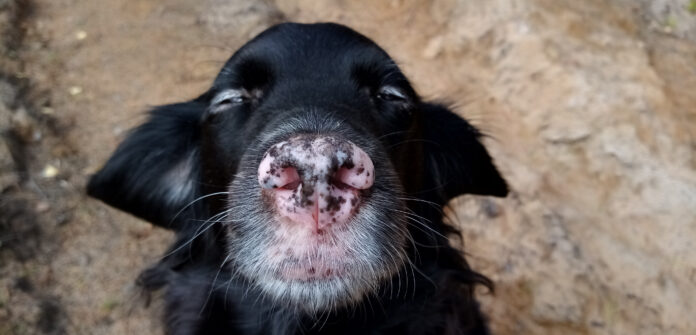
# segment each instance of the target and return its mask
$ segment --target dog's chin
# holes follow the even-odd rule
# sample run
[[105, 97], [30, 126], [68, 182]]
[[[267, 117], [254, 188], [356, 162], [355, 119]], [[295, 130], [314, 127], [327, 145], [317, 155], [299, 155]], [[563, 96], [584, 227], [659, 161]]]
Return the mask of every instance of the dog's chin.
[[320, 274], [310, 268], [290, 268], [257, 282], [266, 295], [292, 310], [313, 315], [358, 303], [371, 292], [375, 291], [378, 283], [375, 279], [367, 280], [345, 273], [338, 269], [324, 269], [324, 273]]
[[264, 275], [257, 277], [254, 281], [264, 294], [278, 304], [286, 306], [289, 310], [311, 315], [316, 315], [341, 308], [354, 306], [371, 294], [375, 293], [386, 278], [391, 277], [397, 268], [370, 262], [365, 259], [361, 263], [354, 258], [336, 258], [324, 256], [317, 257], [306, 257], [299, 260], [293, 257], [287, 257], [265, 271], [261, 271]]

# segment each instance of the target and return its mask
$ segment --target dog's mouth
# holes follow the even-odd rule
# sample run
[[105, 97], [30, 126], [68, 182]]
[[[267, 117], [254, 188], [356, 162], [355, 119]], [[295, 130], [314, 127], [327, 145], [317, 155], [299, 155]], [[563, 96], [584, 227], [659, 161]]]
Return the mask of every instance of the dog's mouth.
[[265, 220], [257, 220], [256, 224], [264, 222], [263, 226], [254, 225], [254, 229], [244, 229], [231, 235], [230, 253], [236, 267], [243, 276], [276, 302], [311, 313], [344, 306], [362, 300], [368, 293], [376, 291], [386, 280], [399, 271], [406, 262], [405, 234], [398, 223], [390, 223], [384, 214], [380, 220], [369, 220], [383, 214], [366, 207], [352, 224], [331, 227], [318, 234], [316, 230], [307, 225], [293, 225], [277, 222], [278, 218], [266, 213]]
[[276, 272], [276, 278], [283, 281], [302, 282], [317, 282], [339, 278], [345, 278], [346, 270], [350, 265], [340, 263], [334, 260], [316, 259], [307, 258], [303, 260], [289, 259], [283, 261]]
[[[402, 232], [393, 224], [392, 230], [387, 229], [390, 225], [385, 216], [384, 226], [361, 217], [351, 224], [331, 227], [318, 234], [314, 228], [307, 225], [291, 224], [278, 222], [278, 218], [268, 214], [265, 227], [259, 227], [259, 233], [247, 235], [245, 230], [241, 235], [230, 235], [234, 238], [230, 252], [241, 274], [258, 288], [277, 302], [309, 312], [315, 312], [347, 305], [363, 299], [369, 292], [373, 292], [388, 278], [395, 274], [405, 263], [405, 255]], [[371, 217], [380, 213], [366, 209], [361, 215]], [[383, 239], [386, 234], [391, 234], [392, 239]]]
[[269, 249], [267, 259], [274, 265], [274, 275], [276, 279], [289, 282], [312, 282], [342, 278], [346, 278], [351, 269], [355, 268], [360, 259], [350, 251], [353, 240], [349, 232], [326, 232], [321, 235], [305, 230], [295, 231], [282, 233], [283, 240], [279, 239], [277, 243]]

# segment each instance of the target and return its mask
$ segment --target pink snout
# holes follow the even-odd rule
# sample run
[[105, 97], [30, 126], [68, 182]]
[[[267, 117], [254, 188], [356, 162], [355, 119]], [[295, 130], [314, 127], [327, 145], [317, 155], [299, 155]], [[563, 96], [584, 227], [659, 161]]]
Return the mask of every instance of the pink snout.
[[361, 190], [369, 189], [374, 183], [374, 165], [371, 159], [361, 148], [349, 141], [327, 136], [318, 136], [302, 135], [273, 145], [265, 154], [258, 168], [258, 179], [264, 193], [268, 195], [282, 222], [306, 225], [310, 225], [318, 231], [330, 225], [347, 222], [360, 206]]

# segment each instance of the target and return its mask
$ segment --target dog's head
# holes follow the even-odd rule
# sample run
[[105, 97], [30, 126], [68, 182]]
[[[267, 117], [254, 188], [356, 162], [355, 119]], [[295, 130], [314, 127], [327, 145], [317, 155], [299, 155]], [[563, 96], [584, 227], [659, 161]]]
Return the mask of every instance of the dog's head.
[[283, 24], [268, 29], [238, 50], [227, 62], [209, 90], [193, 101], [156, 108], [148, 122], [133, 131], [88, 185], [88, 193], [111, 205], [162, 226], [172, 228], [192, 239], [215, 224], [225, 235], [220, 247], [231, 270], [275, 300], [314, 312], [358, 301], [396, 274], [409, 260], [410, 238], [432, 228], [412, 202], [438, 207], [457, 195], [466, 193], [504, 196], [508, 189], [481, 143], [476, 129], [444, 107], [422, 101], [392, 59], [371, 40], [343, 26], [332, 24]]

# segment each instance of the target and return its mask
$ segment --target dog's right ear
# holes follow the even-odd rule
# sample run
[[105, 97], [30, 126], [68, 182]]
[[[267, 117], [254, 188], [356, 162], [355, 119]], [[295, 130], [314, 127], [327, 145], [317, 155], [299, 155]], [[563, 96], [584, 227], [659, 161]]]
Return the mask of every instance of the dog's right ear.
[[508, 193], [507, 183], [496, 167], [492, 158], [481, 141], [482, 135], [478, 129], [443, 105], [430, 103], [422, 103], [421, 108], [426, 116], [423, 121], [427, 171], [431, 171], [427, 176], [426, 189], [432, 190], [438, 193], [440, 201], [444, 203], [461, 194], [473, 194], [505, 197]]
[[112, 206], [132, 214], [160, 226], [177, 230], [200, 209], [200, 204], [188, 205], [201, 195], [200, 184], [201, 168], [199, 162], [200, 120], [208, 105], [204, 99], [200, 98], [189, 102], [162, 106], [151, 111], [147, 122], [133, 130], [119, 146], [101, 170], [91, 177], [87, 186], [87, 194]]

